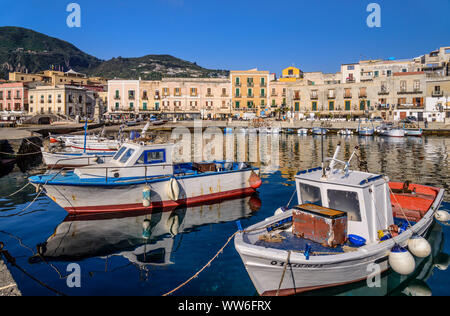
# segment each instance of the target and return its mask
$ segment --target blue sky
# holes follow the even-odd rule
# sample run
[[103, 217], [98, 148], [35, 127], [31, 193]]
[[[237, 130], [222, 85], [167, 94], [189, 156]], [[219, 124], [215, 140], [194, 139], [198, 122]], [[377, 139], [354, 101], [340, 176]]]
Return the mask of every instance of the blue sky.
[[[443, 46], [450, 45], [450, 21], [446, 16], [450, 10], [450, 0], [308, 0], [226, 0], [89, 0], [49, 0], [9, 1], [3, 0], [0, 16], [0, 25], [26, 27], [68, 41], [87, 53], [103, 59], [115, 57], [137, 57], [149, 54], [168, 54], [191, 61], [208, 68], [238, 70], [256, 68], [279, 73], [283, 67], [294, 65], [305, 71], [337, 72], [341, 63], [357, 62], [361, 58], [412, 58]], [[66, 24], [66, 6], [73, 1], [81, 6], [81, 28], [69, 28]], [[366, 11], [367, 4], [377, 2], [381, 7], [381, 28], [369, 28], [365, 22], [370, 13]]]

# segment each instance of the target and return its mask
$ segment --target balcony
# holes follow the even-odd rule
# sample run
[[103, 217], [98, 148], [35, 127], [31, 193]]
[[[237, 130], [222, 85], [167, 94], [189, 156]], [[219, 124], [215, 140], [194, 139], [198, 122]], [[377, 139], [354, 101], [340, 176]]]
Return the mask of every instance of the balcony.
[[444, 94], [443, 91], [433, 91], [432, 93], [432, 97], [443, 97]]
[[254, 87], [254, 83], [252, 82], [247, 82], [247, 87]]
[[328, 95], [327, 98], [330, 99], [334, 99], [337, 97], [333, 95]]
[[344, 99], [351, 99], [352, 98], [352, 94], [344, 94]]
[[367, 93], [359, 93], [359, 97], [360, 99], [364, 99], [367, 98]]
[[113, 99], [116, 100], [120, 100], [120, 96], [119, 95], [115, 95]]
[[241, 87], [241, 83], [240, 82], [236, 82], [235, 81], [234, 86], [239, 87]]
[[215, 97], [211, 94], [206, 94], [206, 96], [204, 97], [210, 98]]
[[227, 94], [222, 94], [221, 97], [229, 97], [229, 95]]
[[155, 95], [154, 98], [155, 100], [159, 100], [160, 98], [160, 96], [159, 95]]
[[391, 93], [385, 89], [382, 88], [378, 93], [378, 95], [388, 95]]
[[404, 90], [402, 91], [397, 92], [398, 95], [416, 94], [421, 94], [424, 92], [419, 90], [409, 91]]
[[318, 100], [318, 95], [311, 95], [310, 98], [312, 100]]
[[265, 87], [268, 85], [264, 82], [261, 82], [260, 85], [260, 87]]
[[148, 96], [147, 95], [143, 95], [142, 98], [142, 100], [148, 100]]

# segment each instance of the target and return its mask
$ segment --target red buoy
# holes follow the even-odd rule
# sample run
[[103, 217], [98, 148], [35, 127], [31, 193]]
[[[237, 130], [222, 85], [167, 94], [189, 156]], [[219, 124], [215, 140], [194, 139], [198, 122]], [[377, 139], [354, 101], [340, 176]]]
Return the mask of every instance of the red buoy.
[[262, 184], [262, 180], [261, 179], [256, 173], [252, 172], [251, 177], [250, 175], [249, 181], [250, 187], [254, 189], [258, 189]]

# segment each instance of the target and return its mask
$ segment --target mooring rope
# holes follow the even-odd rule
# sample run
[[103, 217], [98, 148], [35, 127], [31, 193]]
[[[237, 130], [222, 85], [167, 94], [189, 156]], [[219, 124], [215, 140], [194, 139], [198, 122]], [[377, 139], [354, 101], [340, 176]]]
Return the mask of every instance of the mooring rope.
[[27, 184], [20, 189], [9, 195], [7, 196], [9, 197], [13, 196], [18, 193], [22, 191], [24, 189], [29, 185], [32, 183], [28, 182]]
[[35, 155], [43, 153], [40, 150], [39, 152], [23, 153], [16, 153], [0, 152], [0, 154], [2, 154], [12, 156], [20, 156]]
[[236, 231], [235, 233], [231, 235], [225, 244], [220, 249], [215, 255], [212, 259], [211, 259], [198, 271], [191, 277], [187, 280], [172, 290], [162, 295], [163, 296], [167, 296], [173, 293], [183, 287], [195, 278], [197, 278], [200, 273], [204, 270], [217, 258], [220, 253], [222, 253], [224, 248], [226, 247], [239, 231]]

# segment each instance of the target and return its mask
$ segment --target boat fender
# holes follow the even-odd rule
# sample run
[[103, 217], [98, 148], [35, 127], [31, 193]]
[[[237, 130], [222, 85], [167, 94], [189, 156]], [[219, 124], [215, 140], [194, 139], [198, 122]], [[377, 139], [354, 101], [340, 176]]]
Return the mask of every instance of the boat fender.
[[420, 236], [416, 235], [413, 235], [408, 241], [408, 248], [411, 253], [415, 256], [419, 258], [424, 258], [428, 257], [431, 253], [431, 247], [428, 241], [424, 238]]
[[257, 189], [262, 185], [262, 181], [260, 177], [253, 171], [252, 170], [251, 176], [250, 174], [249, 181], [250, 187], [256, 190]]
[[97, 156], [93, 158], [93, 160], [96, 164], [99, 160], [99, 156], [98, 158]]
[[435, 216], [436, 220], [440, 221], [441, 222], [446, 222], [450, 220], [450, 214], [447, 212], [442, 210], [435, 212]]
[[177, 201], [179, 198], [179, 191], [180, 191], [178, 183], [176, 179], [175, 178], [171, 178], [168, 182], [167, 185], [167, 189], [166, 189], [168, 197], [173, 201]]
[[151, 198], [150, 200], [151, 195], [151, 191], [149, 186], [147, 185], [145, 186], [144, 187], [142, 193], [142, 203], [144, 207], [149, 207], [151, 203]]
[[412, 273], [415, 269], [415, 262], [414, 258], [408, 250], [396, 244], [389, 253], [389, 259], [388, 259], [390, 267], [396, 272], [401, 275], [408, 275]]

